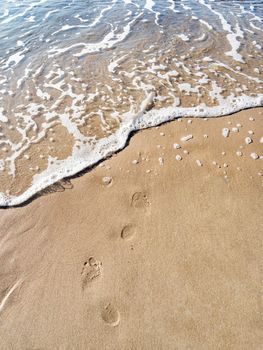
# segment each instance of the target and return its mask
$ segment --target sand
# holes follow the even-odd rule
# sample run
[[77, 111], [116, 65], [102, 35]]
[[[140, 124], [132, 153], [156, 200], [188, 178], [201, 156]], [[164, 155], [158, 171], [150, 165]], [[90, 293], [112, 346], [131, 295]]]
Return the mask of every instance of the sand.
[[[253, 160], [250, 153], [262, 154], [263, 109], [253, 109], [215, 120], [185, 119], [139, 132], [132, 137], [126, 148], [91, 171], [64, 184], [56, 187], [59, 191], [41, 196], [21, 207], [0, 210], [0, 349], [89, 349], [174, 349], [263, 349], [263, 279], [262, 238], [263, 230], [262, 207], [262, 159]], [[228, 138], [222, 135], [223, 127], [231, 130]], [[194, 135], [189, 141], [180, 141], [186, 135]], [[244, 141], [248, 136], [254, 141], [249, 144]], [[173, 148], [176, 142], [181, 148]]]

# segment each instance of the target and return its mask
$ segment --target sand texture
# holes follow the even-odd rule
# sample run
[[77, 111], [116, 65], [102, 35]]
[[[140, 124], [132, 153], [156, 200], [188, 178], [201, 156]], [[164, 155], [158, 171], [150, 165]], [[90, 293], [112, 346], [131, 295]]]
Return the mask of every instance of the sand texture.
[[[255, 109], [216, 119], [184, 119], [139, 132], [133, 136], [125, 149], [82, 176], [52, 187], [55, 193], [47, 193], [21, 207], [0, 210], [0, 350], [81, 349], [89, 350], [178, 349], [210, 349], [261, 350], [263, 342], [263, 272], [262, 159], [252, 159], [251, 154], [262, 156], [263, 109]], [[222, 135], [223, 127], [231, 130], [228, 138]], [[181, 137], [193, 135], [189, 141], [181, 141]], [[250, 137], [252, 142], [247, 144], [245, 138]]]

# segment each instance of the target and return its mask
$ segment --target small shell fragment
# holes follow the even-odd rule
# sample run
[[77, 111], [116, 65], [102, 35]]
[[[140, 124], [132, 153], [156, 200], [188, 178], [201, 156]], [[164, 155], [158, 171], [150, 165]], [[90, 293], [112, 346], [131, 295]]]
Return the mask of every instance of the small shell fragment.
[[189, 134], [190, 135], [183, 136], [181, 139], [181, 141], [188, 141], [192, 139], [193, 137], [193, 135]]
[[112, 182], [112, 178], [107, 176], [103, 177], [102, 180], [103, 184], [107, 186], [111, 184]]
[[227, 128], [223, 128], [222, 131], [222, 135], [226, 138], [229, 136], [230, 130]]
[[250, 137], [246, 137], [245, 140], [245, 142], [247, 145], [253, 142], [251, 138]]
[[182, 159], [182, 157], [178, 154], [179, 155], [175, 155], [177, 156], [175, 157], [177, 161], [181, 161]]
[[203, 167], [203, 164], [201, 160], [196, 160], [196, 164], [201, 167], [202, 165]]
[[252, 159], [256, 160], [260, 157], [254, 152], [250, 154], [250, 155]]
[[173, 145], [174, 149], [180, 149], [181, 147], [179, 144], [175, 143]]

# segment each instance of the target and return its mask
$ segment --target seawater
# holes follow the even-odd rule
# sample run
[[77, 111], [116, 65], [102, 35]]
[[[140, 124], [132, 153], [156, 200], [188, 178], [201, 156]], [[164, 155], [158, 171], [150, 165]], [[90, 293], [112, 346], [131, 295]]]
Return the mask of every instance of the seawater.
[[246, 108], [263, 105], [263, 5], [262, 1], [122, 0], [105, 1], [71, 0], [0, 0], [0, 206], [6, 206], [20, 204], [37, 192], [65, 177], [70, 176], [95, 163], [124, 146], [131, 131], [152, 126], [177, 117], [216, 117]]

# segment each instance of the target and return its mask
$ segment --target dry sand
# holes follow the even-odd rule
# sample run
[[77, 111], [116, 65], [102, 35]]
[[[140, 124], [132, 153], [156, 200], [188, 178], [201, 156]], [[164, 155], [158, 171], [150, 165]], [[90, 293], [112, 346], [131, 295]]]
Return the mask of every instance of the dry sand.
[[[249, 155], [254, 152], [262, 156], [263, 108], [240, 112], [231, 116], [207, 121], [199, 119], [175, 121], [157, 128], [142, 131], [133, 136], [128, 147], [90, 172], [65, 184], [68, 189], [40, 197], [22, 207], [0, 211], [0, 349], [82, 349], [90, 350], [117, 349], [246, 349], [261, 350], [263, 342], [263, 263], [262, 244], [263, 230], [262, 207], [262, 159], [253, 160]], [[240, 123], [240, 132], [231, 132], [228, 138], [222, 137], [222, 129], [235, 127]], [[249, 130], [254, 131], [251, 145], [244, 142]], [[181, 136], [193, 134], [193, 139], [185, 142], [180, 141]], [[181, 143], [182, 149], [174, 149], [173, 143]], [[242, 156], [237, 156], [236, 151], [242, 151]], [[184, 159], [176, 161], [176, 155]], [[196, 159], [204, 165], [198, 166]]]

